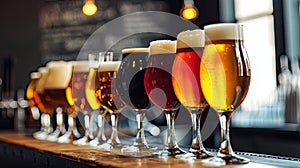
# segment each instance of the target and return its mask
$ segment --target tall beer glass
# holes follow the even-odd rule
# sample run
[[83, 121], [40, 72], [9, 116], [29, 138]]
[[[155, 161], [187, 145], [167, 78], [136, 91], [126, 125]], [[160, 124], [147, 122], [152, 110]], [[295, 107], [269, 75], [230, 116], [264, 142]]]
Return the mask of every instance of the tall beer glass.
[[[144, 120], [147, 109], [151, 107], [151, 103], [146, 93], [144, 86], [144, 78], [145, 72], [148, 62], [149, 48], [128, 48], [122, 50], [122, 61], [116, 78], [117, 90], [120, 96], [127, 106], [128, 106], [136, 112], [137, 130], [135, 141], [132, 146], [121, 149], [124, 151], [134, 152], [136, 156], [139, 156], [139, 151], [143, 156], [146, 151], [150, 149], [147, 143], [144, 132]], [[153, 154], [150, 151], [149, 154]]]
[[172, 74], [173, 76], [172, 81], [174, 90], [177, 97], [181, 103], [186, 107], [189, 112], [191, 116], [192, 122], [192, 143], [188, 154], [185, 154], [184, 157], [205, 158], [212, 156], [213, 155], [206, 151], [202, 143], [200, 131], [201, 130], [200, 125], [201, 115], [207, 108], [208, 110], [208, 105], [204, 97], [201, 89], [200, 82], [199, 69], [204, 46], [205, 42], [205, 36], [203, 30], [197, 29], [198, 30], [186, 31], [182, 32], [177, 35], [177, 51], [176, 58], [173, 65], [172, 70]]
[[121, 61], [121, 56], [113, 54], [113, 55], [109, 60], [105, 61], [100, 61], [100, 63], [97, 74], [98, 76], [99, 85], [96, 91], [96, 95], [101, 105], [102, 106], [110, 113], [111, 119], [112, 132], [110, 138], [107, 142], [103, 144], [98, 146], [101, 149], [106, 150], [110, 150], [117, 147], [121, 147], [121, 144], [118, 135], [117, 125], [118, 123], [119, 114], [121, 111], [125, 106], [124, 102], [121, 100], [116, 89], [116, 77]]
[[44, 87], [48, 74], [48, 68], [46, 67], [40, 67], [38, 70], [39, 75], [40, 73], [40, 78], [38, 79], [35, 87], [35, 91], [33, 93], [34, 100], [41, 113], [41, 125], [44, 125], [43, 132], [37, 134], [33, 134], [34, 138], [41, 140], [45, 140], [48, 136], [53, 130], [52, 125], [51, 118], [54, 109], [49, 108], [45, 99], [44, 91]]
[[[105, 57], [109, 57], [108, 58], [112, 57], [113, 52], [100, 52], [98, 53], [92, 53], [88, 54], [89, 64], [89, 72], [88, 77], [86, 82], [85, 91], [86, 97], [89, 104], [93, 111], [91, 116], [94, 116], [95, 113], [97, 117], [97, 120], [98, 132], [95, 138], [89, 142], [90, 147], [91, 146], [97, 146], [102, 144], [106, 142], [105, 129], [104, 130], [105, 117], [107, 113], [107, 109], [106, 111], [101, 105], [96, 95], [96, 92], [100, 84], [99, 78], [98, 75], [98, 69], [101, 61], [106, 61]], [[94, 119], [90, 118], [90, 127], [92, 127], [93, 120]]]
[[32, 107], [36, 106], [36, 103], [34, 99], [34, 94], [36, 86], [37, 83], [40, 77], [41, 76], [39, 72], [34, 72], [30, 73], [30, 78], [31, 78], [30, 82], [27, 87], [26, 92], [26, 97], [28, 101], [29, 106]]
[[[53, 61], [46, 64], [49, 71], [44, 87], [44, 94], [47, 105], [50, 109], [56, 109], [57, 121], [57, 128], [52, 134], [47, 137], [47, 140], [52, 141], [58, 141], [58, 137], [64, 135], [64, 137], [69, 137], [73, 138], [74, 135], [77, 139], [80, 135], [76, 132], [72, 135], [76, 129], [75, 122], [74, 123], [75, 118], [72, 116], [74, 115], [76, 116], [74, 108], [74, 103], [72, 100], [72, 88], [71, 84], [72, 70], [72, 64], [64, 61]], [[67, 111], [68, 115], [68, 130], [65, 136], [63, 131], [64, 127], [63, 120], [63, 111]], [[58, 142], [64, 143], [68, 143], [71, 139], [65, 138], [61, 138]]]
[[90, 128], [90, 118], [93, 110], [92, 108], [87, 101], [85, 90], [86, 86], [87, 79], [89, 74], [89, 62], [87, 61], [74, 61], [73, 64], [72, 85], [72, 96], [74, 104], [75, 110], [78, 113], [82, 113], [84, 117], [83, 116], [84, 122], [85, 132], [83, 137], [77, 140], [73, 141], [73, 144], [78, 145], [89, 145], [89, 142], [92, 138], [92, 134]]
[[167, 142], [165, 148], [161, 151], [154, 154], [161, 156], [173, 156], [184, 153], [177, 144], [176, 139], [174, 124], [175, 117], [177, 112], [179, 111], [180, 103], [175, 94], [172, 85], [172, 75], [171, 73], [173, 64], [176, 54], [176, 41], [164, 40], [159, 40], [150, 42], [150, 53], [149, 62], [145, 73], [144, 82], [145, 87], [147, 94], [152, 102], [163, 110], [167, 120]]
[[242, 103], [245, 98], [249, 88], [251, 72], [249, 60], [243, 42], [244, 42], [243, 35], [243, 28], [241, 24], [225, 23], [220, 24], [207, 25], [204, 28], [208, 40], [204, 50], [200, 68], [200, 80], [203, 92], [204, 95], [208, 103], [217, 113], [220, 121], [221, 131], [221, 141], [219, 150], [216, 157], [206, 161], [212, 161], [216, 164], [221, 165], [228, 163], [248, 163], [249, 159], [238, 156], [233, 151], [230, 143], [229, 132], [230, 118], [235, 109]]
[[[33, 133], [33, 137], [35, 137], [39, 136], [39, 135], [44, 133], [45, 129], [44, 116], [43, 112], [41, 115], [37, 106], [37, 104], [34, 99], [35, 91], [37, 83], [41, 76], [42, 75], [38, 72], [32, 72], [30, 75], [31, 80], [27, 87], [26, 92], [26, 97], [28, 101], [30, 112], [31, 112], [33, 116], [40, 115], [40, 130], [36, 132]], [[34, 114], [34, 113], [38, 113], [39, 114]]]

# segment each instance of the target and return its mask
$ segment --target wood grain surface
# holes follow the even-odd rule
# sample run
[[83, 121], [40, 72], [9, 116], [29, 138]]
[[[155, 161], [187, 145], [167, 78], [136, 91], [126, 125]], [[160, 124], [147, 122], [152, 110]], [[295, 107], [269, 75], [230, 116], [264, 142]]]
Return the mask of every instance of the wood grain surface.
[[[0, 131], [0, 142], [28, 149], [31, 151], [37, 152], [43, 154], [53, 155], [59, 158], [86, 165], [93, 167], [106, 167], [127, 168], [131, 167], [156, 168], [168, 168], [172, 167], [177, 168], [188, 167], [186, 168], [205, 167], [217, 167], [210, 165], [204, 165], [200, 159], [194, 160], [185, 160], [177, 158], [164, 158], [150, 157], [142, 158], [130, 157], [119, 154], [116, 152], [103, 151], [94, 147], [82, 146], [76, 146], [72, 144], [60, 144], [53, 142], [43, 141], [34, 139], [32, 136], [8, 131]], [[241, 165], [230, 165], [222, 166], [220, 167], [244, 168], [253, 167], [257, 168], [280, 167], [297, 167], [297, 163], [300, 163], [297, 159], [294, 161], [283, 159], [274, 158], [270, 158], [274, 160], [265, 161], [267, 160], [265, 158], [255, 157], [252, 156], [250, 163]], [[5, 149], [6, 153], [10, 149]]]

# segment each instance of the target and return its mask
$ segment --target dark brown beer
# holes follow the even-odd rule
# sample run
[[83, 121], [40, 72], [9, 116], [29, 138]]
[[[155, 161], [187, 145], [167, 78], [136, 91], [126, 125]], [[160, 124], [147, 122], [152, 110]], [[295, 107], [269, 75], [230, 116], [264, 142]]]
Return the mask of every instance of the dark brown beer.
[[148, 53], [148, 48], [129, 48], [122, 50], [122, 60], [117, 76], [116, 81], [118, 92], [123, 101], [129, 106], [134, 109], [145, 109], [150, 106], [150, 102], [145, 90], [144, 85], [144, 76], [148, 61], [147, 62], [149, 51]]
[[176, 56], [176, 41], [163, 40], [159, 40], [150, 43], [150, 54], [148, 66], [146, 70], [144, 81], [146, 91], [151, 101], [155, 104], [163, 109], [167, 109], [171, 110], [178, 109], [180, 103], [175, 94], [173, 89], [172, 82], [172, 68], [174, 60]]

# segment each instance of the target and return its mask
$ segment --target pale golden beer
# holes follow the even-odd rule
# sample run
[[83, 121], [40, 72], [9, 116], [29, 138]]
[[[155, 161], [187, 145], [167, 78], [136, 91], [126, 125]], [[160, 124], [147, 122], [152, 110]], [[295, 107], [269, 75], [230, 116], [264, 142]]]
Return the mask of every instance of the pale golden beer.
[[241, 50], [241, 44], [244, 39], [237, 39], [236, 33], [238, 33], [238, 27], [230, 27], [232, 26], [224, 27], [212, 27], [206, 26], [205, 32], [210, 41], [208, 41], [204, 51], [200, 68], [200, 72], [201, 84], [205, 97], [211, 107], [218, 111], [232, 111], [238, 107], [245, 98], [249, 88], [250, 80], [250, 74], [251, 72], [249, 62], [246, 58], [245, 60], [246, 53]]
[[99, 85], [98, 74], [98, 68], [93, 68], [93, 67], [89, 69], [89, 71], [88, 76], [85, 88], [85, 92], [87, 100], [90, 106], [93, 110], [96, 110], [100, 108], [101, 106], [99, 101], [96, 95], [96, 90]]
[[249, 60], [243, 42], [243, 28], [241, 24], [227, 23], [221, 23], [205, 26], [204, 28], [207, 39], [202, 58], [200, 69], [200, 80], [204, 96], [211, 107], [217, 112], [220, 122], [221, 129], [220, 142], [220, 147], [216, 157], [210, 160], [216, 164], [222, 164], [226, 163], [235, 164], [240, 164], [249, 163], [250, 159], [242, 157], [235, 154], [231, 146], [229, 129], [230, 123], [230, 118], [235, 109], [242, 103], [245, 98], [249, 88], [250, 82], [251, 70]]

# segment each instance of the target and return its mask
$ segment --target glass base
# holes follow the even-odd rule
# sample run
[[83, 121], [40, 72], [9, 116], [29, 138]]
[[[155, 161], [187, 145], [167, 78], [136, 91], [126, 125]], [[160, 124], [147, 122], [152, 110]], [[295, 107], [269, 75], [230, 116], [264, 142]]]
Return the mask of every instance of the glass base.
[[154, 153], [155, 156], [162, 158], [171, 157], [175, 157], [177, 155], [181, 155], [186, 153], [186, 152], [182, 150], [182, 149], [177, 146], [176, 146], [172, 148], [165, 148], [165, 149]]
[[154, 147], [146, 145], [140, 146], [142, 145], [136, 146], [137, 145], [133, 145], [131, 146], [127, 146], [123, 147], [120, 149], [120, 153], [122, 156], [135, 157], [141, 158], [144, 157], [148, 157], [153, 156], [154, 152], [158, 151], [157, 150], [157, 147]]
[[46, 140], [49, 134], [43, 131], [37, 131], [39, 132], [35, 132], [33, 135], [34, 138], [40, 140]]
[[188, 160], [193, 159], [191, 160], [200, 159], [205, 159], [210, 158], [215, 156], [214, 154], [209, 152], [205, 150], [198, 150], [190, 149], [188, 153], [180, 154], [182, 155], [177, 155], [176, 157], [181, 159]]
[[60, 143], [70, 143], [75, 139], [81, 138], [80, 137], [81, 135], [80, 134], [77, 130], [77, 129], [72, 130], [74, 131], [68, 131], [57, 139], [57, 142]]
[[119, 143], [110, 143], [106, 142], [106, 143], [99, 145], [96, 147], [97, 149], [105, 151], [111, 151], [113, 149], [119, 149], [119, 151], [122, 147], [123, 146]]
[[57, 142], [58, 138], [58, 137], [62, 136], [62, 133], [59, 131], [60, 132], [56, 131], [52, 133], [47, 136], [46, 140], [52, 142]]
[[235, 154], [234, 155], [230, 155], [225, 157], [221, 157], [217, 156], [211, 158], [203, 159], [202, 162], [204, 165], [211, 166], [222, 166], [230, 164], [245, 164], [250, 162], [250, 159], [239, 156]]
[[74, 141], [73, 142], [74, 145], [81, 146], [89, 146], [90, 139], [87, 137], [85, 136], [81, 138]]
[[103, 144], [106, 142], [103, 140], [98, 140], [100, 139], [96, 137], [96, 138], [90, 141], [88, 145], [94, 147], [98, 146], [99, 145]]

